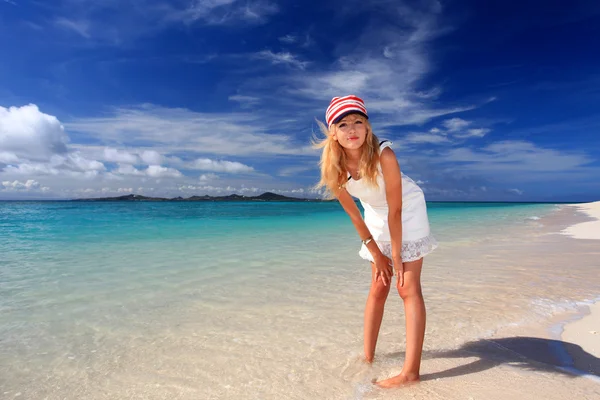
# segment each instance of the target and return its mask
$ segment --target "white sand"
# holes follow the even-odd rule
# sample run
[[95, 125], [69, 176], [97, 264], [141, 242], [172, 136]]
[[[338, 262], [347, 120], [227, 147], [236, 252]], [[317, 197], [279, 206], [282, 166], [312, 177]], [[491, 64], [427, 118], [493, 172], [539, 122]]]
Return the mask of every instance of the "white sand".
[[575, 207], [584, 212], [596, 220], [581, 223], [571, 226], [563, 230], [561, 233], [579, 239], [593, 239], [600, 240], [600, 201], [583, 204], [574, 204], [569, 206]]
[[600, 301], [590, 306], [590, 313], [582, 318], [566, 325], [562, 334], [562, 339], [567, 342], [579, 344], [584, 351], [600, 359]]

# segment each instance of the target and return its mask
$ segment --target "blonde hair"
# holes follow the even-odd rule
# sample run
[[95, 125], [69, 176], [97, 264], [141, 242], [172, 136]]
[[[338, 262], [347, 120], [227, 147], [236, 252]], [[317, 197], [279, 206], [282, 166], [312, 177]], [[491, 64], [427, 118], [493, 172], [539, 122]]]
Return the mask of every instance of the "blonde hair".
[[[320, 121], [316, 121], [325, 137], [321, 139], [314, 137], [312, 141], [313, 147], [323, 149], [320, 160], [321, 178], [315, 188], [325, 188], [327, 198], [333, 198], [338, 191], [343, 187], [348, 180], [348, 170], [346, 153], [338, 141], [333, 138], [338, 128], [338, 124], [334, 124], [329, 128]], [[366, 137], [362, 147], [361, 156], [359, 162], [359, 172], [362, 180], [364, 178], [369, 186], [378, 187], [377, 181], [379, 158], [379, 140], [373, 133], [369, 120], [361, 116], [365, 124], [367, 129]]]

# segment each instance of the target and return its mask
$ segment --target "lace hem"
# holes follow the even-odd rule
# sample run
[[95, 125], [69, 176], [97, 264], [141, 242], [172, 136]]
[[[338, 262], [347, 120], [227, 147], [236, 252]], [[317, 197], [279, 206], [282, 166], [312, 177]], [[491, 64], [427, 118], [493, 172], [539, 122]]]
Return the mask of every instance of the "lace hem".
[[[433, 236], [431, 235], [415, 241], [403, 242], [402, 247], [402, 262], [408, 262], [415, 261], [434, 251], [438, 246], [437, 242]], [[392, 253], [391, 242], [385, 241], [378, 241], [377, 244], [382, 253], [392, 259]], [[371, 254], [364, 244], [359, 251], [360, 257], [371, 262], [374, 262]]]

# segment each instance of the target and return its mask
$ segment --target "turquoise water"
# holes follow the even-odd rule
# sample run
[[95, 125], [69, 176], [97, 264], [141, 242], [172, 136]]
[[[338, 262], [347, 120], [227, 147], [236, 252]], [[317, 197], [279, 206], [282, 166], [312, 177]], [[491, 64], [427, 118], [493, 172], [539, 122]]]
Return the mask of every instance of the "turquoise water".
[[[349, 388], [343, 365], [353, 365], [357, 349], [360, 353], [361, 313], [370, 273], [358, 256], [359, 240], [350, 221], [338, 203], [267, 203], [35, 202], [0, 202], [0, 387], [9, 387], [12, 394], [23, 391], [27, 398], [44, 398], [48, 391], [67, 397], [79, 389], [79, 398], [104, 398], [99, 393], [121, 393], [143, 382], [155, 385], [157, 360], [191, 380], [196, 391], [175, 398], [223, 398], [221, 391], [234, 386], [238, 392], [226, 398], [249, 398], [246, 389], [232, 382], [217, 385], [223, 376], [244, 377], [258, 386], [266, 372], [274, 379], [274, 386], [255, 388], [260, 398], [282, 398], [287, 391], [279, 392], [294, 371], [311, 384], [297, 388], [297, 399], [323, 392], [323, 398], [335, 398]], [[427, 325], [434, 331], [447, 325], [446, 315], [464, 316], [464, 295], [474, 287], [465, 278], [454, 282], [447, 272], [459, 268], [451, 274], [469, 276], [479, 260], [465, 258], [465, 266], [451, 263], [466, 243], [474, 244], [518, 226], [528, 226], [557, 207], [552, 204], [428, 203], [431, 228], [441, 247], [428, 260], [427, 295], [432, 316]], [[499, 318], [475, 312], [468, 333], [457, 324], [450, 338], [470, 337], [498, 324]], [[480, 267], [481, 289], [468, 297], [488, 310], [486, 285], [495, 283], [497, 271], [483, 263]], [[136, 393], [144, 398], [166, 398], [167, 392], [146, 393], [139, 389]], [[180, 378], [166, 377], [181, 395]], [[446, 345], [447, 335], [430, 341], [429, 345]], [[246, 358], [246, 364], [233, 363], [233, 355]], [[112, 382], [101, 380], [110, 373], [119, 378]], [[48, 376], [56, 380], [54, 392], [49, 389]], [[513, 298], [526, 305], [530, 298]], [[212, 395], [202, 396], [207, 387]], [[395, 321], [394, 332], [401, 328]]]
[[[60, 291], [69, 288], [82, 291], [89, 287], [124, 286], [132, 279], [140, 281], [168, 275], [177, 280], [187, 273], [195, 279], [214, 277], [218, 283], [219, 271], [237, 270], [237, 274], [252, 276], [253, 270], [245, 265], [270, 259], [272, 255], [281, 253], [292, 259], [290, 263], [266, 265], [261, 268], [290, 269], [292, 265], [338, 254], [355, 254], [358, 239], [353, 226], [337, 202], [315, 203], [242, 202], [220, 203], [203, 202], [193, 203], [110, 202], [104, 203], [50, 202], [0, 202], [0, 310], [10, 308], [16, 313], [25, 303], [15, 303], [15, 296], [25, 298], [27, 293], [38, 294], [50, 290], [43, 285], [51, 280], [57, 297], [63, 296]], [[548, 204], [458, 203], [429, 203], [428, 211], [433, 233], [441, 242], [478, 241], [484, 233], [502, 232], [506, 225], [522, 224], [555, 208]], [[57, 299], [50, 298], [43, 301], [51, 302]], [[201, 270], [210, 271], [202, 276]]]
[[[234, 270], [237, 278], [245, 276], [251, 279], [255, 270], [250, 267], [254, 263], [264, 270], [275, 272], [298, 268], [315, 260], [341, 255], [350, 262], [355, 261], [358, 239], [350, 221], [338, 203], [239, 203], [161, 203], [139, 202], [134, 203], [16, 202], [0, 202], [0, 310], [19, 313], [37, 302], [48, 304], [57, 303], [67, 290], [80, 291], [105, 289], [106, 293], [118, 292], [119, 286], [127, 290], [131, 281], [146, 282], [153, 287], [170, 280], [174, 283], [186, 279], [219, 281], [222, 275]], [[502, 232], [506, 225], [522, 224], [554, 209], [555, 205], [541, 204], [442, 203], [429, 203], [428, 210], [432, 230], [439, 241], [448, 243], [480, 240], [486, 233]], [[289, 259], [289, 262], [268, 263], [272, 259]]]
[[[200, 202], [196, 203], [177, 203], [173, 202], [159, 203], [143, 202], [127, 203], [117, 202], [95, 203], [55, 202], [0, 202], [0, 234], [2, 254], [9, 254], [21, 246], [31, 245], [37, 242], [64, 243], [74, 244], [85, 243], [117, 242], [123, 240], [144, 240], [212, 237], [217, 240], [223, 236], [272, 234], [277, 231], [294, 232], [305, 230], [333, 230], [340, 235], [339, 228], [348, 226], [347, 217], [338, 203], [280, 203], [276, 202], [254, 203], [233, 202], [229, 203]], [[428, 203], [428, 211], [433, 230], [443, 231], [447, 228], [490, 222], [497, 224], [505, 221], [512, 222], [545, 213], [556, 206], [548, 204], [481, 203]]]

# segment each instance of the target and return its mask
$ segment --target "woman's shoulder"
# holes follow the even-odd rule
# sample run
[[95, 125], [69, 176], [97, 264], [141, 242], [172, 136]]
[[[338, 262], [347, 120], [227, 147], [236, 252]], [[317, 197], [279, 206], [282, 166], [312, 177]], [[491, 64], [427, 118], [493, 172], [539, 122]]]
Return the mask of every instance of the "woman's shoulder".
[[[393, 143], [389, 140], [382, 140], [381, 139], [379, 148], [380, 160], [392, 158], [396, 158], [394, 151], [393, 153], [392, 145]], [[388, 151], [384, 151], [385, 149], [389, 149]]]
[[392, 144], [394, 143], [389, 140], [385, 139], [379, 141], [379, 153], [382, 154], [383, 150], [387, 148], [389, 148], [391, 149]]

